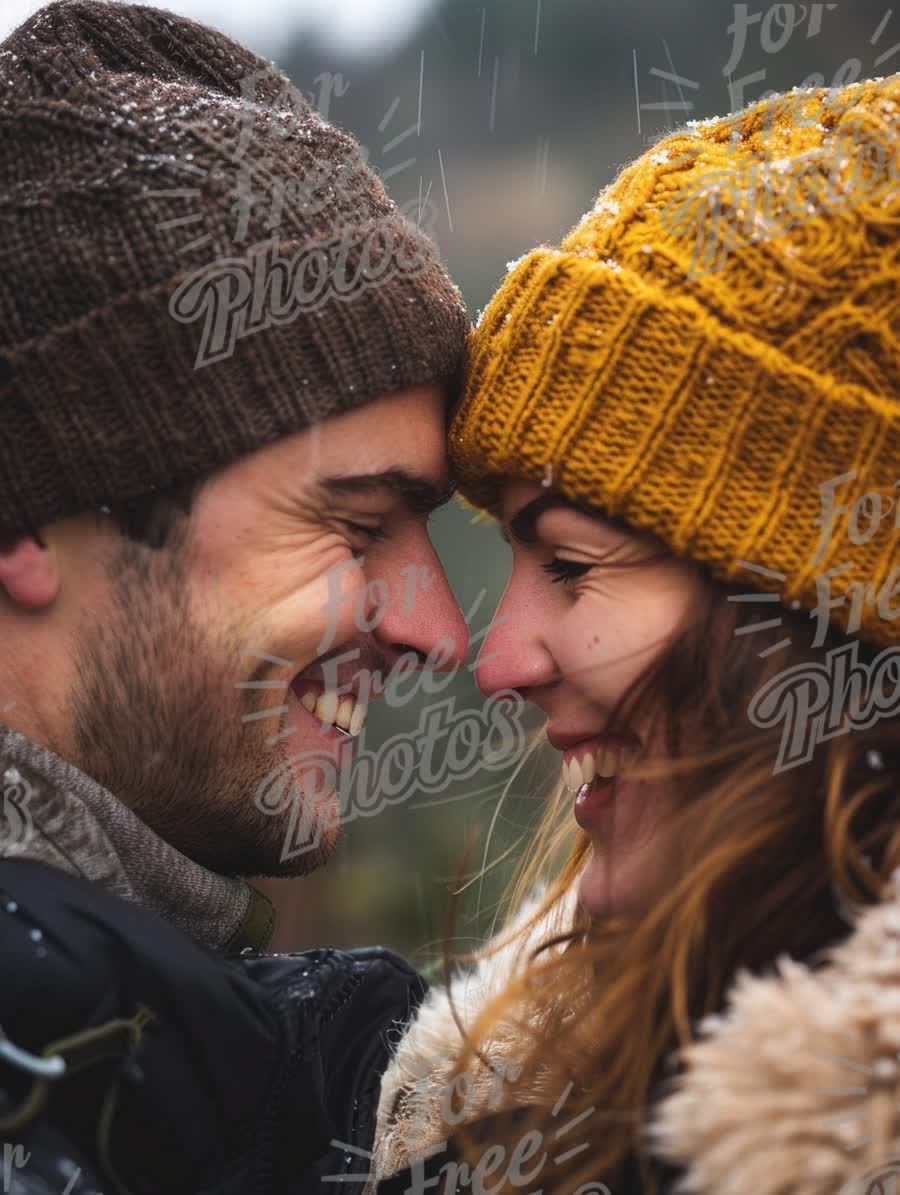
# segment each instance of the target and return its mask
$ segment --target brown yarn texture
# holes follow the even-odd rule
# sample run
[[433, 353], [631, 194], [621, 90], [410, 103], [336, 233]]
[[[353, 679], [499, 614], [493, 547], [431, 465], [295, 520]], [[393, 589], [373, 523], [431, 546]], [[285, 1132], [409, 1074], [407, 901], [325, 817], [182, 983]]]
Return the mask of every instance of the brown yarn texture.
[[[431, 240], [399, 211], [351, 137], [322, 119], [269, 63], [213, 29], [160, 9], [100, 0], [56, 0], [33, 15], [0, 45], [0, 365], [0, 534], [10, 534], [201, 475], [269, 442], [386, 394], [424, 383], [455, 384], [461, 368], [469, 323], [461, 296], [446, 274]], [[207, 310], [216, 285], [226, 297], [249, 279], [254, 288], [219, 357], [201, 363], [200, 348], [216, 317]], [[306, 285], [330, 269], [321, 303], [299, 307], [277, 301], [290, 294], [289, 266], [264, 266], [272, 256], [287, 264], [298, 257], [306, 263]], [[243, 333], [253, 300], [276, 314], [268, 326]], [[278, 187], [287, 195], [276, 220], [271, 199]], [[182, 317], [194, 301], [197, 318]]]

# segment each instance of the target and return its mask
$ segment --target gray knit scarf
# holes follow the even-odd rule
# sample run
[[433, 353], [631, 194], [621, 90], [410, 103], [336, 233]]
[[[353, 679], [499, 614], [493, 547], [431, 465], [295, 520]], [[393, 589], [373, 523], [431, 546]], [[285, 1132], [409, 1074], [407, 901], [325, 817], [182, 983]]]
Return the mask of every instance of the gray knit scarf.
[[107, 790], [71, 764], [17, 732], [0, 725], [0, 858], [16, 858], [37, 861], [98, 884], [115, 896], [135, 902], [207, 946], [220, 950], [237, 937], [249, 914], [253, 892], [245, 881], [216, 874], [192, 861], [164, 841]]

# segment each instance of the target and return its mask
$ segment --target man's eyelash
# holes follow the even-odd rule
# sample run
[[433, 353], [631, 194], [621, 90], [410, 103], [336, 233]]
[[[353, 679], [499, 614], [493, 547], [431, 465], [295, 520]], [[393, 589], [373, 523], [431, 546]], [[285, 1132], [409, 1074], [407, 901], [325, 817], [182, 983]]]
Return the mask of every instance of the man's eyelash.
[[342, 524], [350, 530], [354, 534], [366, 537], [372, 542], [377, 542], [385, 539], [386, 533], [382, 527], [378, 526], [373, 526], [357, 523], [350, 520], [341, 520]]
[[583, 576], [593, 567], [591, 564], [556, 558], [552, 561], [541, 566], [543, 570], [551, 576], [554, 583], [571, 581]]

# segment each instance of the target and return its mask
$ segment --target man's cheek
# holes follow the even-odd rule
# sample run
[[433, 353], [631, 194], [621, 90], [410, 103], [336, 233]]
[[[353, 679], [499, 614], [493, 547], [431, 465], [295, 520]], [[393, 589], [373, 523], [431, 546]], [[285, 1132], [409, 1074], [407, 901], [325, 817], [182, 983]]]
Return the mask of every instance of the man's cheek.
[[272, 623], [278, 627], [278, 638], [283, 641], [283, 654], [288, 655], [299, 669], [351, 639], [365, 622], [368, 614], [366, 584], [362, 569], [355, 560], [346, 560], [329, 568], [301, 586], [273, 612]]

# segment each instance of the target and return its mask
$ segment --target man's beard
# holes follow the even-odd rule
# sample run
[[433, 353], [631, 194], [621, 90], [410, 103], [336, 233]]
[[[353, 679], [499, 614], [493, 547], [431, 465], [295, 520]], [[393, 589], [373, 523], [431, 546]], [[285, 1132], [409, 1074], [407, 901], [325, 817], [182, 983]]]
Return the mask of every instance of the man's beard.
[[70, 696], [75, 765], [110, 791], [165, 841], [207, 868], [226, 875], [282, 876], [303, 874], [322, 864], [333, 853], [340, 830], [329, 820], [317, 845], [282, 862], [292, 809], [272, 814], [257, 808], [254, 799], [265, 778], [289, 758], [281, 742], [268, 746], [274, 719], [242, 722], [242, 716], [273, 704], [273, 690], [236, 689], [237, 680], [256, 678], [272, 666], [258, 665], [251, 678], [244, 644], [233, 631], [204, 632], [190, 611], [187, 554], [181, 543], [156, 551], [125, 542], [110, 569], [112, 606], [82, 632], [75, 654], [75, 680]]

